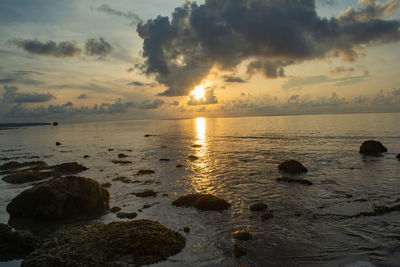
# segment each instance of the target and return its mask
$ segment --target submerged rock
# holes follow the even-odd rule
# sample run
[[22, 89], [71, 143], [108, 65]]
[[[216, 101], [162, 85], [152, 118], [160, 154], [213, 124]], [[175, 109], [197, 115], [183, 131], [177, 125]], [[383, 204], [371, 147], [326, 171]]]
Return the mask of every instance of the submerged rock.
[[237, 258], [238, 258], [247, 254], [248, 250], [247, 248], [239, 244], [236, 244], [233, 249], [232, 252], [233, 256]]
[[312, 182], [308, 180], [304, 179], [296, 179], [285, 177], [279, 177], [281, 178], [277, 178], [276, 181], [280, 182], [293, 183], [298, 183], [304, 185], [312, 185]]
[[278, 169], [292, 174], [303, 173], [308, 172], [308, 169], [305, 167], [299, 162], [295, 160], [291, 159], [289, 159], [280, 164], [279, 163]]
[[129, 183], [132, 181], [128, 178], [123, 176], [119, 176], [121, 177], [114, 178], [113, 181], [120, 181], [124, 183]]
[[105, 183], [102, 184], [103, 188], [110, 188], [112, 184], [109, 182]]
[[273, 213], [272, 212], [268, 212], [264, 214], [261, 216], [261, 218], [263, 221], [266, 220], [273, 218]]
[[159, 159], [159, 161], [170, 161], [170, 159], [166, 158], [163, 158]]
[[54, 233], [37, 249], [26, 258], [22, 264], [23, 267], [36, 266], [46, 267], [55, 266], [138, 266], [152, 264], [165, 260], [169, 257], [178, 253], [185, 247], [186, 239], [180, 234], [171, 230], [157, 222], [146, 220], [137, 220], [128, 222], [121, 221], [117, 222], [113, 222], [107, 225], [101, 224], [89, 225], [82, 227], [71, 228], [64, 231], [59, 231]]
[[132, 193], [132, 194], [138, 197], [145, 197], [156, 196], [157, 194], [157, 192], [155, 192], [152, 190], [146, 190], [142, 192]]
[[185, 195], [179, 198], [172, 203], [172, 205], [174, 205], [178, 207], [189, 207], [193, 206], [198, 209], [203, 211], [207, 211], [212, 210], [221, 211], [227, 209], [232, 205], [224, 199], [210, 194], [193, 193], [195, 194], [191, 194]]
[[396, 211], [400, 211], [400, 205], [395, 205], [397, 206], [380, 206], [374, 207], [374, 210], [370, 212], [361, 212], [353, 216], [353, 217], [372, 216], [378, 216], [382, 215]]
[[61, 144], [61, 143], [57, 141], [56, 144], [56, 146], [60, 146]]
[[66, 177], [54, 178], [49, 181], [43, 182], [35, 185], [31, 188], [24, 191], [14, 198], [7, 206], [7, 210], [12, 218], [29, 218], [39, 220], [65, 219], [93, 215], [100, 215], [105, 213], [109, 208], [109, 193], [97, 182], [88, 178], [72, 176]]
[[24, 258], [36, 248], [39, 244], [39, 240], [29, 232], [25, 231], [13, 231], [12, 228], [5, 224], [0, 223], [0, 261], [9, 261], [15, 259], [20, 259]]
[[190, 147], [196, 148], [199, 148], [203, 146], [200, 144], [195, 144]]
[[144, 175], [149, 174], [153, 174], [156, 172], [153, 170], [139, 170], [137, 173], [137, 175]]
[[182, 168], [184, 166], [182, 164], [178, 164], [174, 167], [178, 168]]
[[251, 240], [252, 239], [252, 235], [249, 232], [245, 231], [237, 231], [233, 233], [233, 238], [243, 241]]
[[255, 211], [263, 211], [267, 209], [268, 207], [267, 205], [261, 202], [260, 202], [253, 204], [250, 206], [250, 210]]
[[400, 153], [398, 154], [397, 154], [396, 158], [400, 160]]
[[364, 141], [360, 147], [359, 152], [359, 153], [367, 155], [377, 156], [381, 153], [387, 152], [387, 149], [379, 141], [371, 140], [366, 140], [368, 141]]
[[125, 158], [129, 156], [123, 153], [119, 153], [118, 156], [118, 158]]
[[137, 213], [135, 212], [119, 212], [116, 214], [118, 218], [122, 218], [133, 219], [136, 217], [137, 217]]
[[23, 168], [28, 167], [31, 169], [38, 169], [36, 168], [42, 169], [48, 167], [48, 165], [43, 161], [37, 161], [23, 162], [21, 163], [17, 161], [13, 161], [2, 164], [0, 167], [0, 170], [7, 171], [6, 173], [9, 173], [10, 171]]
[[122, 210], [121, 209], [121, 208], [117, 206], [115, 206], [111, 208], [110, 211], [110, 212], [115, 213], [116, 213]]
[[133, 161], [121, 160], [112, 160], [112, 163], [117, 164], [131, 164], [132, 162]]
[[187, 157], [191, 160], [198, 160], [199, 158], [199, 157], [194, 155], [190, 155]]
[[190, 227], [186, 226], [183, 228], [183, 229], [185, 233], [189, 233], [190, 231]]

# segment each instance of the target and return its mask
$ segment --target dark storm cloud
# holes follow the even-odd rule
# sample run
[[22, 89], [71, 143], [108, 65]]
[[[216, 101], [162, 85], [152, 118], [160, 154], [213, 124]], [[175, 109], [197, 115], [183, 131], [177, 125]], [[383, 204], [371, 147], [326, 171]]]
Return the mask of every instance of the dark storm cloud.
[[106, 41], [101, 37], [98, 39], [88, 39], [85, 45], [85, 54], [89, 56], [98, 56], [99, 58], [103, 58], [110, 53], [113, 49], [112, 45]]
[[379, 19], [383, 16], [389, 14], [398, 8], [397, 1], [389, 1], [382, 5], [372, 0], [366, 1], [361, 9], [352, 11], [362, 13], [367, 9], [386, 10], [367, 17], [345, 13], [341, 17], [328, 19], [319, 17], [315, 12], [315, 0], [206, 0], [204, 4], [186, 1], [184, 5], [175, 9], [171, 18], [161, 16], [138, 24], [137, 33], [144, 39], [142, 56], [146, 59], [138, 68], [147, 75], [154, 75], [158, 82], [167, 86], [167, 90], [159, 95], [178, 96], [186, 95], [203, 80], [214, 66], [224, 70], [232, 70], [245, 60], [252, 62], [248, 65], [248, 74], [259, 72], [269, 78], [284, 77], [284, 67], [305, 61], [330, 56], [341, 56], [348, 60], [357, 60], [357, 47], [371, 44], [397, 42], [400, 38], [399, 21]]
[[223, 77], [225, 82], [228, 83], [245, 83], [247, 82], [243, 79], [239, 77], [226, 75], [226, 76]]
[[81, 53], [81, 49], [77, 47], [77, 42], [72, 40], [57, 43], [53, 41], [44, 42], [34, 39], [14, 39], [9, 41], [11, 43], [20, 48], [21, 48], [27, 52], [33, 54], [46, 56], [63, 57], [72, 57], [76, 55]]
[[110, 5], [104, 4], [97, 8], [97, 10], [106, 14], [111, 15], [122, 17], [131, 21], [131, 25], [135, 25], [142, 21], [142, 19], [136, 14], [130, 11], [125, 12], [117, 10], [113, 8]]
[[160, 99], [156, 99], [152, 101], [148, 100], [142, 101], [138, 106], [139, 109], [157, 109], [166, 103], [162, 100]]

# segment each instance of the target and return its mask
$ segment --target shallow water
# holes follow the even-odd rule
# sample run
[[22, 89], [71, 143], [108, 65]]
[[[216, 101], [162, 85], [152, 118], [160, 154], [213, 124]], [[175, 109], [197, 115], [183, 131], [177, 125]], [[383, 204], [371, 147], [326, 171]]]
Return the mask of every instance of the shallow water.
[[[110, 206], [121, 206], [124, 212], [137, 211], [145, 204], [158, 203], [138, 214], [137, 219], [149, 219], [158, 221], [188, 237], [185, 250], [166, 261], [152, 266], [335, 266], [361, 262], [387, 266], [398, 266], [400, 261], [400, 212], [396, 211], [381, 216], [365, 217], [350, 217], [360, 212], [373, 210], [374, 205], [393, 205], [400, 196], [400, 161], [394, 157], [400, 152], [400, 113], [390, 114], [367, 114], [323, 115], [196, 119], [178, 120], [128, 121], [32, 127], [0, 131], [0, 158], [9, 157], [38, 156], [49, 164], [76, 161], [90, 168], [79, 175], [92, 178], [102, 183], [111, 182], [112, 186], [108, 189], [111, 195]], [[176, 208], [170, 204], [175, 198], [190, 192], [211, 193], [224, 198], [232, 203], [232, 208], [223, 212], [200, 212], [192, 208]], [[284, 175], [277, 171], [277, 165], [288, 158], [295, 158], [304, 164], [310, 171], [302, 177], [313, 182], [313, 186], [279, 183], [274, 180]], [[0, 222], [6, 223], [9, 218], [5, 206], [29, 185], [10, 185], [0, 180]], [[364, 157], [358, 153], [359, 145], [368, 138], [381, 141], [390, 151], [382, 157]], [[264, 221], [260, 218], [263, 213], [250, 212], [249, 205], [262, 200], [274, 211], [274, 218]], [[248, 247], [248, 255], [237, 260], [230, 252], [236, 242]], [[253, 235], [253, 240], [241, 242], [232, 239], [232, 233], [238, 230], [249, 230]], [[160, 193], [156, 198], [139, 198], [129, 193], [152, 189]], [[126, 153], [133, 164], [115, 165], [111, 161], [117, 158], [118, 153]], [[138, 182], [128, 184], [111, 180], [119, 176], [125, 176]], [[139, 169], [155, 169], [154, 175], [134, 176]], [[97, 221], [105, 222], [119, 220], [114, 214], [107, 214]], [[190, 226], [190, 234], [183, 233], [183, 226]], [[194, 161], [188, 159], [189, 154], [200, 158]], [[302, 216], [294, 216], [294, 212], [300, 212]], [[60, 141], [63, 145], [55, 146], [56, 141]], [[182, 164], [183, 168], [176, 168], [176, 164]], [[158, 161], [167, 157], [170, 161]], [[201, 144], [197, 149], [193, 144]], [[154, 136], [144, 137], [145, 133]], [[86, 154], [91, 158], [82, 158]]]

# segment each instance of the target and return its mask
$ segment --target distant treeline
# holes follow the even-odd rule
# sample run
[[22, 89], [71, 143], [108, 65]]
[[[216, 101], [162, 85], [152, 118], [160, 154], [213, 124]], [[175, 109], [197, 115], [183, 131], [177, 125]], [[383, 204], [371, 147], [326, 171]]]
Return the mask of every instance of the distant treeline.
[[52, 125], [49, 123], [0, 123], [0, 128], [9, 128], [24, 127], [31, 126], [35, 126]]

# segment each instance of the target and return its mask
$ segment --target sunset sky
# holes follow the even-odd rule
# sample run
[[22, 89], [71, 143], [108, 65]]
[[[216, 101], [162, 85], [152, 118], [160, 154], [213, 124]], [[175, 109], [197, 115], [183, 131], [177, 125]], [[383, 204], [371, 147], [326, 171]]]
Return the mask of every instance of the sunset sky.
[[[98, 120], [235, 116], [356, 112], [400, 112], [400, 1], [343, 0], [212, 0], [195, 2], [176, 0], [121, 0], [117, 1], [39, 0], [0, 0], [0, 122], [52, 121], [94, 121]], [[196, 86], [197, 94], [192, 93]]]

